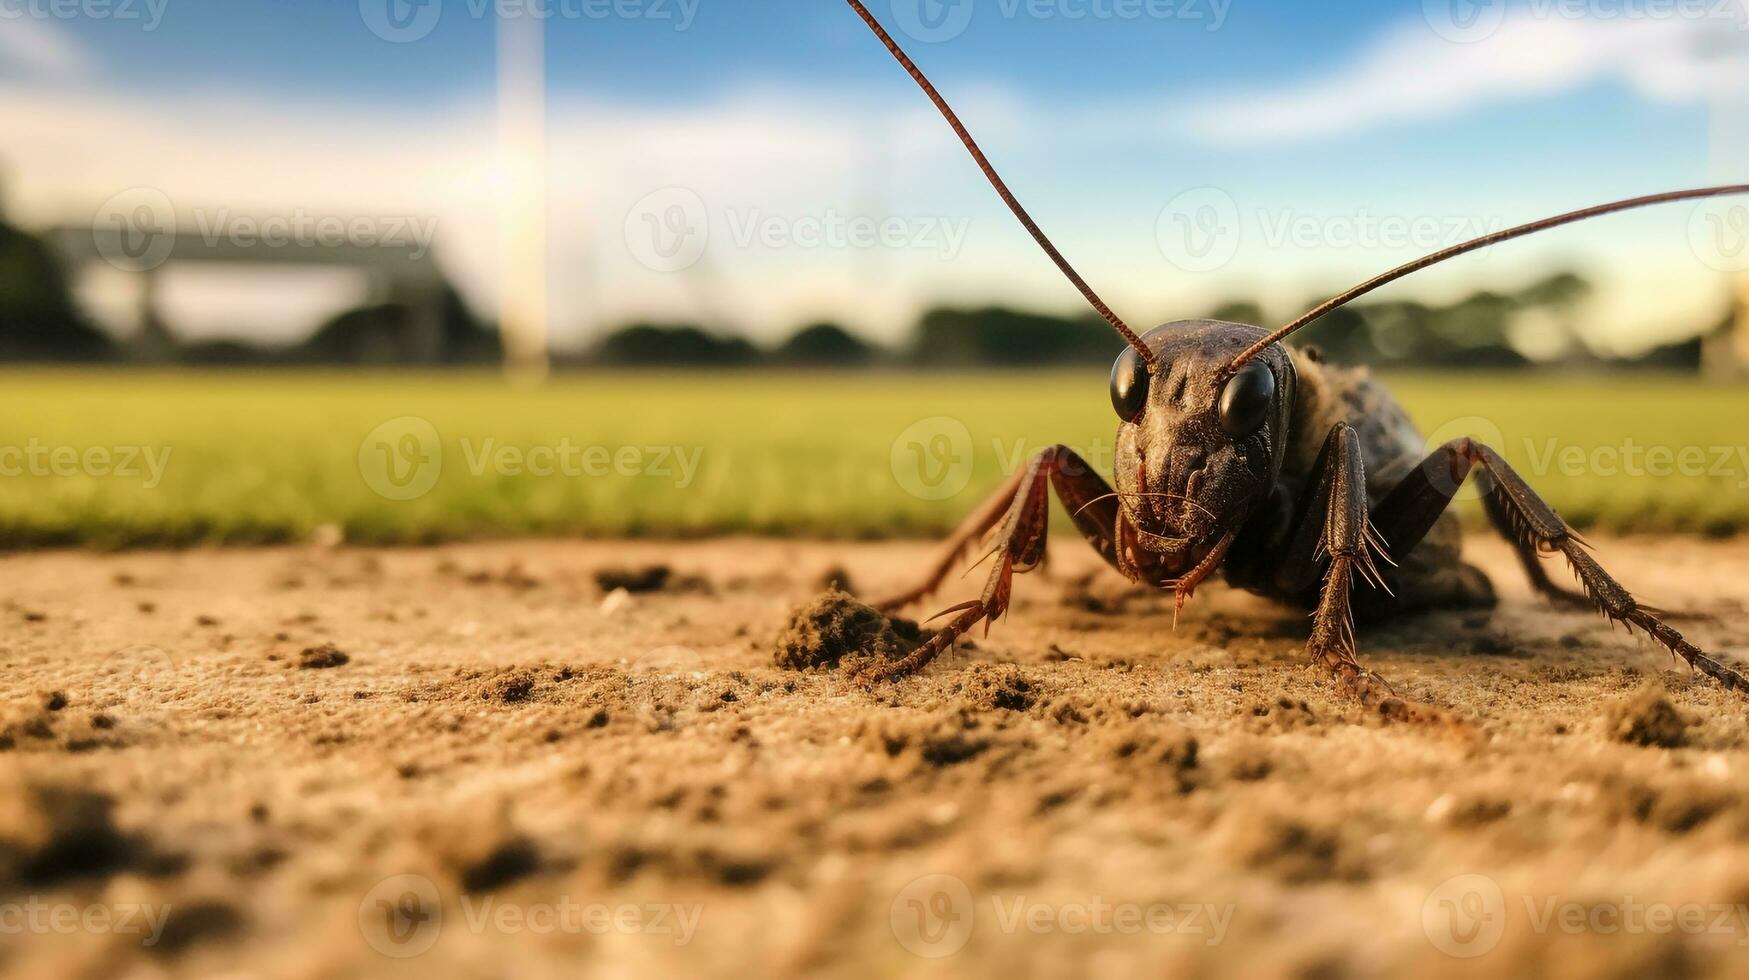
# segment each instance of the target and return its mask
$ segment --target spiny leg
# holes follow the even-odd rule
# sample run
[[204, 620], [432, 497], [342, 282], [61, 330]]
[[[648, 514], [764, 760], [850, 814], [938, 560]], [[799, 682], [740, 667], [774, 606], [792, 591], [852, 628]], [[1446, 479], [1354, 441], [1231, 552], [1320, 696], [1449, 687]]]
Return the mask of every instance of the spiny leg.
[[1502, 516], [1496, 521], [1516, 546], [1534, 553], [1560, 553], [1568, 562], [1591, 604], [1612, 621], [1641, 630], [1693, 667], [1720, 682], [1727, 689], [1749, 692], [1749, 678], [1701, 651], [1637, 600], [1595, 561], [1584, 543], [1545, 501], [1492, 449], [1469, 438], [1459, 438], [1435, 451], [1384, 498], [1377, 511], [1376, 525], [1388, 546], [1402, 554], [1415, 546], [1442, 513], [1462, 483], [1479, 466], [1490, 483], [1488, 493]]
[[945, 542], [926, 572], [914, 586], [872, 602], [875, 608], [889, 612], [900, 608], [934, 593], [964, 553], [980, 541], [1012, 508], [1021, 484], [1030, 475], [1027, 467], [1018, 470], [958, 525]]
[[[1384, 552], [1369, 523], [1364, 467], [1358, 434], [1348, 423], [1338, 423], [1329, 434], [1312, 473], [1311, 490], [1290, 532], [1287, 549], [1277, 571], [1277, 587], [1288, 594], [1319, 588], [1308, 649], [1312, 661], [1329, 673], [1338, 686], [1364, 704], [1394, 715], [1406, 713], [1411, 705], [1394, 696], [1380, 677], [1358, 664], [1350, 594], [1357, 574], [1365, 582], [1380, 589], [1386, 586], [1374, 558]], [[1326, 557], [1329, 562], [1320, 588], [1316, 576]]]
[[1108, 484], [1071, 450], [1059, 444], [1038, 454], [956, 530], [920, 584], [880, 604], [883, 609], [895, 608], [935, 591], [959, 555], [985, 532], [995, 527], [991, 554], [995, 560], [981, 597], [949, 608], [940, 615], [952, 617], [936, 635], [905, 658], [863, 672], [865, 681], [902, 677], [922, 669], [979, 621], [994, 622], [1008, 608], [1013, 574], [1032, 570], [1043, 560], [1046, 544], [1049, 492], [1053, 485], [1084, 536], [1107, 561], [1117, 565], [1115, 535], [1119, 505]]
[[1550, 578], [1540, 558], [1537, 545], [1523, 536], [1514, 521], [1514, 513], [1504, 501], [1503, 496], [1495, 491], [1492, 477], [1485, 472], [1476, 476], [1481, 489], [1484, 507], [1494, 528], [1509, 541], [1533, 590], [1555, 604], [1576, 607], [1591, 607], [1590, 599], [1584, 594], [1561, 586]]

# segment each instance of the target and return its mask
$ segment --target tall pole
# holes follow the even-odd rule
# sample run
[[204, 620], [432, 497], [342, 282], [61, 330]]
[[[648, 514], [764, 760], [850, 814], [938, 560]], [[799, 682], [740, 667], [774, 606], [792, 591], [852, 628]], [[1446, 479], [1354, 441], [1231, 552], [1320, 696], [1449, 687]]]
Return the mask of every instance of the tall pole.
[[497, 36], [501, 262], [499, 320], [507, 373], [516, 381], [539, 382], [549, 370], [548, 258], [546, 217], [546, 134], [545, 17], [526, 5], [516, 12], [499, 16]]
[[[1711, 174], [1722, 174], [1733, 180], [1739, 179], [1749, 165], [1749, 98], [1736, 88], [1714, 92], [1711, 102], [1711, 120], [1709, 146], [1709, 170]], [[1732, 291], [1733, 319], [1725, 326], [1726, 334], [1715, 341], [1717, 352], [1708, 372], [1719, 376], [1741, 379], [1749, 376], [1749, 267], [1735, 271]], [[1740, 206], [1726, 200], [1726, 206]]]

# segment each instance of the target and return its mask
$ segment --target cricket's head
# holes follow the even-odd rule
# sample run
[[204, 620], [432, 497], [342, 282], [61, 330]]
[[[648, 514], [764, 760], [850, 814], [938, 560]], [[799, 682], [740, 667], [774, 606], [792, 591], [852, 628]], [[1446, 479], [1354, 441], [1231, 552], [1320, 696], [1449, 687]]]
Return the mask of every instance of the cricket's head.
[[1121, 506], [1149, 550], [1189, 552], [1240, 526], [1268, 495], [1281, 469], [1293, 407], [1296, 378], [1289, 353], [1281, 344], [1271, 344], [1234, 371], [1230, 366], [1236, 356], [1268, 334], [1259, 327], [1214, 320], [1181, 320], [1155, 327], [1141, 338], [1153, 356], [1152, 369], [1135, 348], [1127, 348], [1116, 361], [1111, 374], [1111, 399], [1121, 422], [1116, 441], [1115, 480]]

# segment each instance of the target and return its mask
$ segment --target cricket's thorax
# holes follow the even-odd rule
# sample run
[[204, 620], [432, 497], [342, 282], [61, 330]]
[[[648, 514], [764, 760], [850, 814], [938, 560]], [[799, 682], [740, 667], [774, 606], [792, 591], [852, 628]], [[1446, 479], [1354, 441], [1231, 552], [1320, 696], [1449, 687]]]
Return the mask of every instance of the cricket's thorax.
[[[1315, 465], [1333, 427], [1345, 422], [1356, 431], [1363, 459], [1368, 502], [1373, 508], [1435, 449], [1386, 386], [1366, 368], [1329, 364], [1307, 349], [1291, 353], [1299, 383], [1282, 470], [1271, 502], [1258, 510], [1225, 570], [1231, 584], [1280, 599], [1306, 599], [1274, 591], [1266, 574], [1291, 528], [1292, 517], [1303, 507]], [[1407, 609], [1449, 600], [1472, 604], [1486, 601], [1492, 593], [1481, 573], [1463, 564], [1461, 557], [1461, 528], [1456, 515], [1447, 511], [1409, 555], [1391, 555], [1397, 566], [1386, 571], [1399, 597], [1357, 595], [1358, 606], [1379, 606], [1378, 600]]]
[[1434, 448], [1426, 444], [1425, 437], [1391, 393], [1366, 367], [1349, 367], [1323, 362], [1315, 353], [1295, 349], [1292, 356], [1300, 382], [1281, 479], [1284, 490], [1298, 500], [1330, 431], [1338, 422], [1346, 422], [1357, 431], [1365, 465], [1370, 503], [1375, 503]]

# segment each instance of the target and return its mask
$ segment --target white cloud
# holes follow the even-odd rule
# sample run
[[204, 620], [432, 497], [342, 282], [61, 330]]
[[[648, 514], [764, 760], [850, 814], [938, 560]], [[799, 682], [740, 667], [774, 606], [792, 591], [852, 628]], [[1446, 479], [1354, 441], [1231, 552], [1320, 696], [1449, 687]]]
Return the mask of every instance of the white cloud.
[[1745, 20], [1723, 16], [1658, 19], [1603, 19], [1558, 17], [1546, 3], [1547, 13], [1532, 8], [1512, 13], [1489, 37], [1468, 43], [1449, 42], [1421, 22], [1390, 31], [1364, 50], [1352, 62], [1322, 76], [1247, 93], [1209, 96], [1186, 115], [1190, 131], [1199, 138], [1222, 143], [1257, 144], [1354, 132], [1385, 123], [1437, 118], [1495, 103], [1530, 100], [1564, 93], [1597, 82], [1615, 82], [1644, 97], [1661, 101], [1697, 101], [1734, 96], [1749, 88], [1749, 34]]
[[[770, 248], [734, 240], [734, 231], [766, 218], [788, 223], [834, 212], [841, 216], [897, 214], [955, 222], [1001, 208], [927, 104], [846, 113], [841, 92], [802, 98], [750, 92], [705, 105], [658, 109], [556, 99], [549, 106], [547, 209], [553, 325], [561, 340], [577, 338], [580, 328], [642, 316], [713, 319], [770, 336], [813, 317], [855, 311], [858, 326], [898, 329], [948, 272], [932, 249]], [[484, 314], [495, 311], [500, 277], [499, 197], [504, 171], [496, 158], [497, 127], [490, 101], [413, 109], [346, 106], [216, 92], [155, 100], [118, 92], [94, 94], [0, 85], [0, 165], [15, 218], [28, 226], [83, 225], [115, 194], [136, 187], [154, 188], [169, 196], [185, 229], [221, 215], [404, 218], [437, 222], [436, 253], [451, 276]], [[688, 187], [708, 204], [712, 239], [704, 260], [689, 271], [666, 273], [641, 266], [625, 241], [625, 216], [642, 196], [668, 186]], [[999, 144], [1023, 116], [993, 93], [967, 93], [965, 109], [991, 121], [982, 130]], [[172, 320], [263, 323], [257, 310], [242, 318], [233, 312], [205, 315], [191, 308]], [[1003, 218], [1002, 236], [1019, 233]]]
[[84, 51], [57, 26], [47, 21], [24, 16], [0, 17], [0, 72], [19, 67], [28, 75], [60, 79], [80, 73], [88, 66], [88, 60]]

